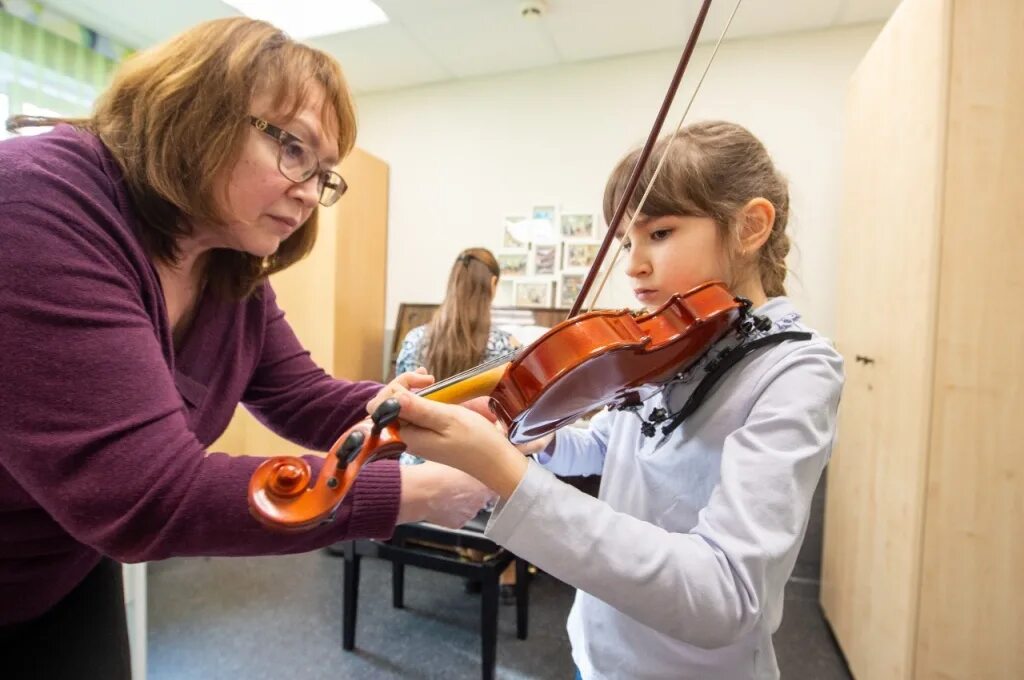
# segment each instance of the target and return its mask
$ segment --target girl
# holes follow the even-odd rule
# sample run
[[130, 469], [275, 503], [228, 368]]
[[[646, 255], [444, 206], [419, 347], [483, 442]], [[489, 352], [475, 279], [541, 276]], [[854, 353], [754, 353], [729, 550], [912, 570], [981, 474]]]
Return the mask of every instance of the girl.
[[[179, 555], [254, 555], [309, 551], [346, 538], [390, 536], [396, 523], [426, 519], [455, 527], [475, 516], [491, 493], [463, 472], [433, 464], [401, 469], [391, 461], [369, 466], [337, 513], [337, 520], [306, 533], [286, 534], [263, 529], [249, 514], [246, 488], [260, 457], [231, 456], [205, 450], [225, 429], [240, 401], [276, 432], [308, 448], [325, 451], [339, 434], [363, 417], [361, 410], [381, 385], [333, 379], [311, 361], [279, 309], [267, 276], [300, 260], [315, 243], [317, 205], [332, 205], [346, 189], [343, 179], [332, 169], [354, 145], [356, 119], [339, 65], [324, 53], [295, 42], [267, 23], [235, 18], [208, 22], [128, 61], [99, 100], [93, 115], [42, 135], [0, 142], [0, 376], [0, 630], [0, 658], [9, 677], [129, 677], [127, 634], [118, 562], [139, 562]], [[394, 383], [413, 388], [431, 382], [423, 375], [404, 375]], [[56, 120], [9, 122], [11, 128]], [[308, 457], [316, 475], [322, 461]]]
[[[423, 399], [398, 386], [386, 388], [370, 405], [371, 409], [391, 392], [398, 394], [404, 420], [403, 437], [421, 456], [465, 469], [501, 495], [486, 535], [579, 590], [568, 623], [574, 658], [582, 678], [776, 678], [778, 673], [771, 637], [781, 621], [784, 589], [804, 535], [813, 491], [830, 454], [843, 378], [842, 359], [827, 340], [806, 328], [784, 291], [788, 190], [761, 143], [742, 127], [720, 121], [689, 125], [677, 139], [659, 142], [652, 159], [670, 143], [668, 159], [625, 242], [627, 271], [639, 302], [649, 309], [708, 280], [723, 280], [735, 294], [751, 300], [758, 323], [721, 340], [700, 361], [654, 391], [638, 410], [605, 411], [594, 417], [588, 429], [566, 428], [532, 446], [541, 464], [530, 462], [479, 415]], [[700, 407], [679, 423], [676, 416], [710, 368], [723, 364], [731, 348], [782, 332], [801, 339], [774, 343], [750, 353], [731, 366]], [[605, 190], [604, 211], [610, 217], [639, 153], [634, 151], [615, 168]], [[602, 474], [600, 499], [591, 498], [558, 481], [553, 474]], [[633, 214], [654, 169], [651, 162], [628, 206]]]

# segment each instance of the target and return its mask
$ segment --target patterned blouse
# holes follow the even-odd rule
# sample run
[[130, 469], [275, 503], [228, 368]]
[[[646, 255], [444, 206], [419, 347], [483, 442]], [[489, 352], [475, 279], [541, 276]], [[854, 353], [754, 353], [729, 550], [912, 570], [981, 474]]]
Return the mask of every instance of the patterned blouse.
[[[396, 374], [413, 371], [422, 364], [426, 347], [426, 325], [421, 325], [411, 330], [404, 339], [396, 361]], [[481, 362], [488, 361], [504, 355], [514, 350], [519, 344], [511, 334], [499, 328], [491, 327], [489, 336]]]
[[[413, 371], [422, 364], [426, 346], [426, 324], [410, 330], [404, 339], [396, 361], [396, 374]], [[481, 362], [497, 358], [514, 350], [519, 344], [510, 333], [492, 326]], [[424, 460], [408, 452], [403, 452], [400, 457], [400, 464], [419, 464]]]

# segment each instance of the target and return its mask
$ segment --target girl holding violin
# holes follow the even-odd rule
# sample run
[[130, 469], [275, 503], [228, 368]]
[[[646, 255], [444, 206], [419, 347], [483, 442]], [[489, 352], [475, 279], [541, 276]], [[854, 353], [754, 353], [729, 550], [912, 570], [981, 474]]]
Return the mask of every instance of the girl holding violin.
[[[642, 207], [640, 189], [623, 196], [639, 152], [630, 153], [612, 172], [604, 193], [606, 219], [623, 197], [633, 222], [620, 236], [636, 298], [650, 312], [709, 281], [723, 281], [730, 292], [747, 300], [752, 313], [666, 382], [641, 389], [637, 399], [596, 415], [586, 429], [569, 427], [517, 449], [491, 423], [469, 410], [429, 400], [398, 385], [386, 389], [368, 405], [371, 412], [389, 396], [398, 397], [402, 440], [420, 456], [465, 470], [501, 495], [486, 534], [536, 566], [579, 589], [568, 623], [573, 656], [582, 678], [776, 678], [779, 674], [771, 639], [781, 620], [784, 588], [804, 537], [813, 492], [830, 454], [843, 379], [843, 360], [828, 341], [805, 326], [785, 292], [789, 191], [762, 144], [747, 129], [723, 121], [687, 125], [678, 136], [657, 142], [653, 158], [669, 151]], [[592, 498], [557, 480], [556, 475], [602, 474], [599, 498]], [[649, 166], [642, 171], [639, 187], [647, 187], [655, 172]]]
[[[249, 480], [264, 458], [211, 452], [207, 449], [225, 429], [240, 402], [277, 433], [311, 450], [326, 450], [338, 434], [363, 417], [362, 409], [382, 385], [333, 378], [312, 362], [280, 310], [267, 276], [298, 262], [314, 246], [318, 206], [335, 204], [347, 187], [334, 168], [352, 148], [356, 132], [353, 105], [338, 63], [324, 53], [292, 40], [269, 24], [239, 17], [204, 23], [153, 49], [134, 56], [120, 69], [89, 119], [66, 121], [49, 133], [0, 142], [0, 377], [0, 667], [5, 678], [130, 677], [120, 564], [177, 556], [281, 554], [312, 550], [346, 538], [391, 536], [396, 522], [425, 520], [457, 527], [474, 517], [492, 495], [481, 483], [460, 471], [432, 463], [399, 469], [394, 460], [371, 464], [333, 514], [305, 533], [270, 531], [251, 516], [246, 500]], [[430, 384], [427, 376], [406, 373], [393, 384], [408, 389]], [[18, 118], [8, 123], [9, 129], [62, 121]], [[308, 455], [302, 464], [319, 471], [324, 459]]]

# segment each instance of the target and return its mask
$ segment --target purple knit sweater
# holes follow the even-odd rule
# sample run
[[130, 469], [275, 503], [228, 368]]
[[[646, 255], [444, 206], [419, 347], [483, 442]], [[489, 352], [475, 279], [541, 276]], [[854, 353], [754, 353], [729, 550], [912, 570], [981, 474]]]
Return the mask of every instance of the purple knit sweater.
[[[175, 352], [159, 280], [138, 239], [138, 225], [114, 160], [95, 136], [62, 125], [52, 133], [0, 142], [0, 625], [39, 616], [75, 587], [104, 554], [126, 563], [186, 555], [248, 555], [308, 551], [347, 537], [389, 537], [396, 521], [400, 491], [399, 470], [393, 461], [367, 466], [331, 524], [305, 533], [283, 534], [266, 530], [249, 515], [246, 496], [250, 476], [262, 459], [207, 452], [206, 448], [225, 430], [239, 401], [275, 432], [312, 450], [326, 450], [338, 435], [365, 415], [364, 406], [380, 385], [332, 379], [315, 365], [296, 339], [268, 284], [245, 302], [231, 302], [204, 295], [183, 345]], [[309, 458], [315, 472], [320, 459]]]

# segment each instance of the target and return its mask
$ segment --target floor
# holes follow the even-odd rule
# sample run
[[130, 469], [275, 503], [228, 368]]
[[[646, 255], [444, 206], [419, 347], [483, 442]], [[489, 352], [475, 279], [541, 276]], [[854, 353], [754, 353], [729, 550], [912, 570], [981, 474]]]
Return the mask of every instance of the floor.
[[[180, 558], [150, 564], [148, 584], [149, 638], [148, 677], [152, 680], [180, 680], [230, 678], [307, 680], [348, 678], [373, 679], [480, 678], [479, 596], [465, 593], [460, 578], [413, 568], [406, 569], [406, 610], [393, 610], [390, 603], [390, 564], [369, 557], [363, 560], [355, 653], [341, 650], [341, 559], [323, 551], [293, 556], [249, 558]], [[574, 671], [564, 626], [574, 590], [542, 573], [532, 582], [528, 640], [516, 640], [514, 607], [500, 607], [497, 678], [572, 679]], [[784, 621], [776, 636], [776, 648], [783, 679], [840, 680], [851, 678], [817, 606], [817, 584], [811, 579], [799, 579], [787, 589]]]

